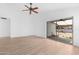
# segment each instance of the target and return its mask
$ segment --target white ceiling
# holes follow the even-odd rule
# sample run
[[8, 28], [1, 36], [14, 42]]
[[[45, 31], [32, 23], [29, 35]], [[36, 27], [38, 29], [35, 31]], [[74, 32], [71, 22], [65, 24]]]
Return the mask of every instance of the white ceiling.
[[[47, 11], [45, 10], [49, 11], [47, 10], [53, 10], [51, 11], [59, 9], [68, 8], [79, 7], [79, 3], [33, 3], [33, 8], [35, 6], [40, 7], [38, 8], [42, 11]], [[19, 8], [24, 8], [25, 3], [11, 3], [6, 5]], [[28, 2], [27, 5], [29, 5]]]
[[75, 7], [79, 6], [79, 4], [75, 3], [69, 3], [71, 4], [67, 3], [46, 3], [42, 4], [37, 4], [39, 7], [47, 10], [54, 10], [58, 9], [67, 8]]

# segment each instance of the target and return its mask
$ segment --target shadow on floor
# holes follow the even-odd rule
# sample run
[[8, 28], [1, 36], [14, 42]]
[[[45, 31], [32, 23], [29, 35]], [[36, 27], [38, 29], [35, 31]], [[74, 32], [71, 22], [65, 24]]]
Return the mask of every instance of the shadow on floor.
[[50, 38], [52, 40], [58, 41], [63, 43], [72, 45], [72, 39], [67, 39], [56, 37], [47, 37]]

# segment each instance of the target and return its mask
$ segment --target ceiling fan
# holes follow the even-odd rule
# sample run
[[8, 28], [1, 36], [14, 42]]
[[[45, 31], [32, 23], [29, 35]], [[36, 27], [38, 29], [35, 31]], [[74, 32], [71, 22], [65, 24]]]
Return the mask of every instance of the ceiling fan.
[[22, 11], [29, 11], [29, 14], [32, 14], [32, 12], [37, 13], [39, 13], [35, 10], [39, 8], [37, 7], [32, 7], [32, 3], [30, 3], [30, 6], [24, 5], [27, 9]]

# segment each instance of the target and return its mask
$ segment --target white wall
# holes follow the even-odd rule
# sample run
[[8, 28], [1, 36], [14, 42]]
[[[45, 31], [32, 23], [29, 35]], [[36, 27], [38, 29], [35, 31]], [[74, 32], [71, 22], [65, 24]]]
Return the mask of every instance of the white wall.
[[79, 46], [79, 14], [78, 16], [79, 12], [78, 15], [77, 13], [75, 17], [74, 15], [74, 25], [73, 26], [74, 28], [73, 31], [74, 29], [73, 33], [74, 31], [73, 36], [73, 42], [75, 46]]
[[[9, 37], [10, 35], [10, 24], [9, 13], [7, 8], [5, 4], [0, 4], [0, 33], [0, 37]], [[3, 19], [1, 19], [1, 17], [3, 17], [7, 18], [7, 20]]]
[[10, 20], [8, 18], [7, 20], [3, 19], [0, 18], [0, 37], [9, 37], [10, 35]]
[[[33, 15], [29, 15], [29, 14], [27, 14], [27, 12], [24, 12], [22, 11], [23, 10], [25, 9], [24, 4], [21, 3], [9, 3], [9, 4], [8, 3], [0, 3], [0, 17], [6, 17], [6, 18], [9, 18], [9, 20], [5, 21], [4, 20], [1, 20], [0, 27], [1, 29], [0, 29], [0, 33], [1, 35], [0, 35], [1, 37], [8, 36], [8, 35], [12, 37], [29, 36], [29, 35], [34, 35], [33, 33], [34, 33], [34, 30], [33, 29], [34, 27], [33, 27], [33, 21], [34, 19], [30, 19]], [[10, 25], [9, 25], [9, 22], [10, 22]], [[3, 23], [3, 25], [1, 25]], [[1, 28], [2, 26], [3, 28]], [[6, 25], [6, 24], [8, 24]], [[5, 24], [4, 24], [5, 23]], [[6, 31], [5, 31], [6, 30]]]
[[11, 29], [10, 33], [11, 31], [11, 37], [16, 37], [25, 36], [34, 35], [33, 32], [33, 27], [34, 29], [33, 24], [33, 20], [35, 19], [29, 19], [34, 15], [29, 15], [29, 13], [23, 11], [21, 11], [25, 9], [24, 6], [24, 4], [20, 3], [15, 3], [11, 4], [6, 4], [8, 9], [9, 9], [9, 13], [12, 14], [10, 16], [11, 22], [10, 26], [11, 25], [10, 29]]

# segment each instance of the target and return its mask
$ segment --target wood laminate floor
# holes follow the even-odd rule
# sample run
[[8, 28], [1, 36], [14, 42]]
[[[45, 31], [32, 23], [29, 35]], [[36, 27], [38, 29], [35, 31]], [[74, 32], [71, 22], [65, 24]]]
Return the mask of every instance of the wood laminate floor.
[[35, 36], [27, 36], [29, 37], [24, 37], [14, 38], [8, 39], [10, 38], [6, 39], [7, 38], [3, 39], [1, 37], [0, 42], [0, 55], [78, 55], [79, 53], [79, 48], [71, 45], [69, 45], [55, 41], [54, 40], [46, 39]]

